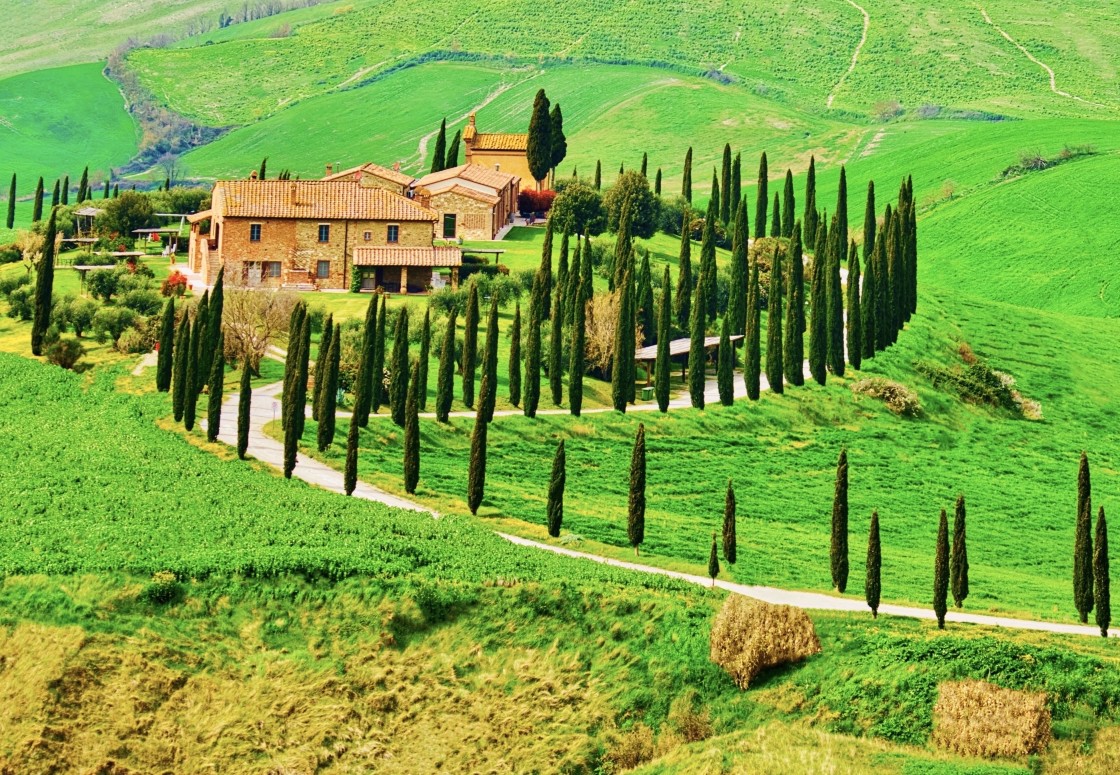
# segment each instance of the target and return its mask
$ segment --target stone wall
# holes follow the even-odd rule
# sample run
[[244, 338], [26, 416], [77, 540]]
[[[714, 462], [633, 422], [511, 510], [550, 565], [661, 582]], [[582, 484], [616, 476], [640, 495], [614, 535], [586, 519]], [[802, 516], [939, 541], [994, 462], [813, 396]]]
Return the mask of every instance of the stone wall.
[[495, 235], [494, 221], [496, 208], [500, 205], [491, 205], [477, 199], [451, 191], [447, 191], [432, 195], [431, 206], [441, 217], [436, 224], [436, 238], [444, 238], [443, 219], [446, 214], [456, 214], [456, 237], [468, 240], [493, 240]]

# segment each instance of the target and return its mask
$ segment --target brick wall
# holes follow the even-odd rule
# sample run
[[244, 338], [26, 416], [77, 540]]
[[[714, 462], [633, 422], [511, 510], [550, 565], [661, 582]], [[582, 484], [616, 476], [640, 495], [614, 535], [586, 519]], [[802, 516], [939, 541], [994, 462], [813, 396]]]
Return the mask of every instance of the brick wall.
[[436, 225], [436, 238], [444, 238], [443, 225], [443, 217], [448, 213], [456, 215], [456, 237], [469, 240], [490, 240], [494, 238], [494, 211], [501, 203], [492, 206], [482, 201], [450, 191], [432, 195], [431, 206], [441, 216]]

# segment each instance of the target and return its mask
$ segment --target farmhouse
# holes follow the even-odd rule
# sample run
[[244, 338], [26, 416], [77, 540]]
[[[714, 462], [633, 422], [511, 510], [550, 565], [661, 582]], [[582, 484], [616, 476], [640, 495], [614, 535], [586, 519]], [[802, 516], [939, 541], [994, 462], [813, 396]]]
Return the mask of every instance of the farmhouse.
[[374, 163], [369, 163], [338, 172], [333, 172], [332, 165], [328, 164], [326, 168], [326, 175], [322, 180], [329, 181], [340, 181], [349, 180], [358, 182], [362, 186], [368, 188], [382, 188], [400, 195], [408, 195], [414, 181], [412, 177], [400, 171], [399, 161], [390, 169]]
[[437, 235], [445, 239], [495, 240], [516, 209], [521, 179], [513, 174], [473, 164], [465, 164], [422, 177], [413, 183], [413, 197], [417, 201], [425, 204], [438, 213]]
[[362, 290], [384, 289], [391, 292], [421, 292], [444, 282], [438, 269], [450, 269], [450, 283], [455, 286], [462, 255], [458, 248], [434, 248], [432, 243], [438, 216], [435, 211], [377, 181], [392, 183], [391, 170], [358, 168], [339, 179], [313, 181], [249, 180], [218, 181], [212, 191], [212, 209], [190, 216], [190, 268], [201, 275], [205, 284], [213, 283], [220, 267], [225, 266], [225, 281], [233, 286], [333, 290], [350, 289], [357, 271]]
[[466, 163], [497, 170], [511, 174], [525, 181], [533, 180], [529, 167], [527, 154], [528, 134], [494, 133], [481, 133], [477, 131], [476, 118], [475, 113], [470, 113], [468, 125], [461, 134], [465, 150]]

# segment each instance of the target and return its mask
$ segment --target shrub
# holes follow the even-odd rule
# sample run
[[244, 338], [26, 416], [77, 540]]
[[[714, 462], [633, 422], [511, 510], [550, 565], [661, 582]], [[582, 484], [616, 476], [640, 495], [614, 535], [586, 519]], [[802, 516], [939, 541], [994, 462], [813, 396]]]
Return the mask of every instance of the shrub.
[[33, 318], [34, 312], [34, 294], [30, 287], [26, 286], [20, 286], [10, 292], [7, 296], [9, 307], [7, 313], [8, 317], [14, 318], [23, 321], [29, 321]]
[[181, 297], [186, 293], [188, 282], [186, 276], [177, 270], [172, 272], [161, 284], [160, 292], [162, 296], [167, 297], [172, 296]]
[[685, 743], [691, 743], [705, 740], [711, 737], [713, 730], [708, 709], [698, 710], [698, 697], [695, 689], [689, 689], [671, 703], [667, 719], [669, 723], [680, 735]]
[[75, 335], [81, 338], [84, 332], [90, 328], [96, 314], [100, 307], [95, 301], [85, 298], [73, 298], [67, 303], [64, 314], [67, 322], [74, 330]]
[[547, 190], [538, 192], [531, 190], [522, 190], [518, 196], [518, 208], [523, 213], [535, 212], [536, 213], [543, 213], [549, 211], [556, 196], [554, 191]]
[[801, 661], [821, 651], [820, 643], [811, 620], [805, 612], [790, 606], [773, 605], [734, 594], [728, 597], [712, 625], [710, 640], [710, 656], [712, 661], [727, 671], [740, 689], [746, 689], [752, 680], [765, 669]]
[[86, 281], [87, 290], [92, 297], [108, 303], [119, 290], [120, 280], [116, 270], [98, 270], [89, 272]]
[[432, 293], [429, 298], [429, 302], [433, 310], [445, 316], [449, 316], [452, 310], [462, 314], [465, 307], [467, 291], [461, 284], [458, 289], [453, 290], [449, 285]]
[[118, 305], [134, 310], [142, 316], [151, 316], [159, 313], [163, 304], [159, 294], [152, 290], [135, 289], [122, 294], [118, 300]]
[[614, 771], [620, 771], [634, 768], [652, 759], [654, 754], [654, 738], [652, 729], [644, 723], [637, 722], [630, 729], [620, 734], [614, 744], [604, 757], [607, 762], [613, 766]]
[[76, 364], [85, 353], [85, 349], [77, 339], [72, 338], [64, 339], [60, 338], [47, 347], [45, 354], [47, 361], [64, 369], [73, 369]]
[[0, 297], [6, 298], [15, 290], [23, 286], [31, 284], [29, 274], [22, 274], [10, 275], [6, 277], [0, 278]]
[[117, 307], [104, 307], [95, 314], [92, 322], [95, 335], [101, 342], [111, 340], [116, 344], [125, 330], [133, 326], [137, 319], [137, 314], [132, 309]]
[[920, 414], [921, 408], [919, 397], [913, 390], [899, 383], [891, 381], [881, 377], [873, 377], [861, 380], [851, 385], [852, 392], [857, 395], [865, 395], [883, 401], [891, 412], [897, 415], [907, 417], [914, 417]]
[[[955, 393], [965, 402], [990, 406], [1009, 410], [1025, 416], [1023, 396], [1013, 389], [1015, 382], [1012, 376], [994, 370], [970, 350], [962, 346], [960, 353], [965, 365], [947, 367], [924, 361], [915, 365], [917, 371], [927, 377], [937, 389]], [[1031, 402], [1030, 411], [1041, 417], [1041, 407], [1035, 402]]]
[[151, 352], [153, 342], [140, 330], [136, 328], [126, 328], [115, 341], [115, 348], [120, 352], [124, 354], [137, 354]]
[[147, 602], [157, 605], [163, 605], [180, 601], [183, 596], [183, 589], [175, 574], [169, 571], [160, 571], [153, 574], [151, 580], [142, 590], [140, 597]]
[[938, 746], [964, 756], [1015, 757], [1043, 752], [1051, 738], [1051, 715], [1046, 703], [1046, 694], [1004, 689], [983, 681], [969, 680], [941, 684], [934, 712], [933, 742]]
[[22, 254], [18, 247], [13, 244], [0, 246], [0, 264], [14, 263], [21, 260]]

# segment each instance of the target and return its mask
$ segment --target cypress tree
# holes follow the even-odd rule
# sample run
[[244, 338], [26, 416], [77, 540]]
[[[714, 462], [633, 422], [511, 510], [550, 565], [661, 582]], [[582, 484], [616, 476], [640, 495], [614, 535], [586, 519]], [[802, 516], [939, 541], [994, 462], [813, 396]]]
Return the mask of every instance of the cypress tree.
[[208, 293], [203, 326], [204, 335], [200, 345], [200, 377], [209, 374], [211, 363], [218, 345], [218, 339], [222, 330], [222, 318], [224, 302], [224, 267], [219, 270], [214, 286]]
[[869, 264], [875, 244], [876, 228], [875, 190], [873, 181], [869, 181], [866, 200], [863, 228], [863, 258], [864, 264]]
[[729, 478], [726, 493], [724, 515], [722, 529], [722, 545], [724, 558], [728, 564], [735, 565], [737, 558], [736, 502], [732, 481]]
[[530, 172], [539, 185], [547, 176], [552, 166], [551, 118], [549, 112], [550, 104], [543, 88], [536, 93], [529, 128], [526, 155]]
[[[833, 242], [826, 247], [827, 265], [826, 285], [827, 301], [827, 329], [828, 333], [827, 352], [829, 369], [837, 376], [843, 376], [845, 367], [844, 338], [844, 304], [840, 271], [840, 257], [847, 243], [839, 243], [838, 231], [834, 230], [832, 234]], [[838, 219], [834, 217], [834, 224], [839, 224]]]
[[811, 156], [806, 178], [806, 190], [803, 220], [803, 244], [812, 246], [816, 244], [816, 235], [818, 220], [815, 186], [815, 158]]
[[965, 515], [965, 500], [963, 495], [959, 495], [956, 502], [953, 537], [950, 556], [950, 583], [953, 600], [957, 608], [961, 607], [969, 592]]
[[435, 410], [437, 422], [447, 423], [453, 399], [453, 386], [455, 355], [456, 312], [452, 310], [449, 316], [440, 354], [437, 381], [436, 404]]
[[191, 328], [189, 350], [187, 357], [187, 363], [183, 418], [185, 430], [192, 431], [194, 426], [199, 392], [195, 387], [201, 381], [199, 375], [199, 349], [203, 323], [203, 315], [196, 312], [195, 318]]
[[15, 212], [15, 207], [17, 192], [17, 175], [13, 172], [10, 184], [7, 207], [6, 227], [10, 230], [14, 228]]
[[781, 213], [779, 194], [775, 190], [773, 199], [770, 229], [770, 236], [775, 238], [782, 236]]
[[284, 447], [284, 476], [290, 479], [297, 461], [298, 444], [303, 432], [304, 412], [306, 389], [306, 359], [310, 344], [310, 315], [305, 313], [298, 316], [299, 329], [294, 333], [295, 347], [289, 342], [289, 352], [292, 356], [292, 373], [289, 385], [288, 399], [286, 403], [288, 416], [285, 428]]
[[732, 161], [730, 145], [726, 143], [723, 150], [721, 173], [721, 191], [719, 216], [722, 223], [726, 226], [730, 221], [732, 211]]
[[548, 534], [554, 538], [559, 538], [561, 529], [563, 517], [563, 502], [566, 483], [566, 460], [564, 439], [561, 439], [554, 457], [548, 492], [547, 511], [547, 518]]
[[171, 386], [172, 376], [172, 365], [174, 353], [175, 321], [175, 312], [174, 297], [170, 297], [166, 303], [162, 314], [156, 375], [156, 386], [158, 392], [168, 392]]
[[33, 222], [38, 222], [42, 220], [43, 202], [44, 195], [43, 178], [39, 177], [33, 200]]
[[472, 515], [476, 515], [484, 496], [486, 467], [487, 443], [487, 432], [488, 424], [482, 415], [481, 408], [477, 411], [471, 438], [471, 443], [468, 478], [468, 505]]
[[34, 305], [34, 315], [31, 336], [32, 353], [36, 356], [42, 355], [44, 340], [50, 323], [55, 265], [56, 212], [52, 207], [44, 239], [43, 253], [37, 266]]
[[744, 380], [748, 398], [753, 401], [758, 400], [760, 396], [761, 352], [761, 320], [759, 274], [758, 261], [751, 261], [747, 295], [746, 320], [746, 339], [744, 373]]
[[443, 170], [446, 159], [447, 144], [446, 135], [446, 119], [444, 118], [441, 122], [437, 135], [430, 172], [435, 173]]
[[913, 200], [912, 181], [910, 181], [909, 204], [907, 211], [910, 226], [907, 230], [910, 274], [910, 313], [916, 313], [918, 300], [918, 272], [916, 212]]
[[[336, 323], [331, 340], [331, 345], [328, 354], [329, 361], [326, 373], [326, 382], [323, 386], [321, 395], [320, 416], [318, 423], [317, 434], [318, 447], [321, 452], [329, 448], [333, 443], [336, 425], [337, 395], [339, 380], [341, 326]], [[407, 346], [404, 351], [407, 358]]]
[[873, 614], [873, 618], [877, 618], [877, 613], [880, 601], [881, 591], [881, 556], [879, 518], [877, 511], [873, 511], [870, 524], [866, 565], [865, 586], [865, 599]]
[[748, 243], [749, 237], [746, 202], [741, 198], [735, 212], [735, 220], [732, 243], [731, 268], [731, 277], [727, 313], [729, 320], [731, 335], [744, 334], [746, 321], [746, 299], [749, 276]]
[[191, 358], [195, 363], [195, 373], [190, 388], [196, 396], [201, 393], [209, 373], [207, 362], [208, 322], [209, 291], [206, 290], [196, 310], [196, 318], [195, 323], [198, 331], [192, 330]]
[[569, 228], [565, 227], [562, 232], [559, 259], [555, 280], [553, 284], [554, 290], [557, 295], [562, 297], [561, 311], [567, 305], [567, 297], [564, 295], [568, 289], [570, 238]]
[[1100, 629], [1102, 637], [1108, 637], [1108, 628], [1111, 622], [1109, 565], [1107, 531], [1104, 507], [1099, 507], [1095, 533], [1094, 574], [1094, 588], [1095, 620]]
[[837, 225], [833, 235], [836, 245], [840, 248], [837, 252], [837, 262], [841, 259], [849, 241], [848, 231], [849, 227], [847, 200], [846, 169], [842, 164], [841, 166], [835, 215]]
[[420, 468], [419, 397], [419, 385], [420, 381], [419, 366], [419, 360], [414, 360], [412, 364], [406, 403], [404, 435], [404, 454], [403, 471], [405, 491], [409, 494], [415, 493], [420, 473]]
[[69, 204], [69, 200], [70, 180], [67, 174], [64, 178], [61, 189], [61, 194], [60, 203], [65, 206]]
[[563, 329], [562, 296], [558, 288], [554, 298], [551, 325], [549, 359], [549, 378], [552, 400], [555, 406], [559, 406], [563, 400], [563, 362], [562, 357]]
[[103, 194], [102, 199], [107, 201], [110, 197], [110, 181], [107, 177], [103, 185]]
[[347, 447], [344, 471], [344, 491], [347, 496], [351, 496], [356, 488], [357, 480], [358, 446], [359, 448], [360, 427], [352, 418], [347, 436]]
[[784, 331], [785, 343], [783, 358], [786, 381], [795, 386], [804, 385], [804, 345], [803, 338], [804, 324], [804, 269], [801, 238], [801, 223], [795, 222], [789, 246], [790, 267], [788, 275], [789, 293]]
[[646, 343], [656, 343], [657, 337], [651, 270], [648, 250], [643, 256], [639, 271], [636, 292], [636, 319]]
[[454, 167], [459, 166], [458, 161], [460, 151], [461, 139], [461, 131], [457, 130], [451, 141], [448, 145], [443, 169], [450, 169]]
[[947, 595], [949, 583], [949, 554], [948, 525], [946, 511], [941, 509], [937, 538], [935, 561], [934, 588], [934, 609], [940, 629], [944, 629], [947, 606]]
[[364, 320], [361, 356], [358, 377], [358, 388], [355, 392], [355, 397], [352, 422], [360, 427], [366, 427], [371, 406], [372, 382], [376, 344], [377, 326], [377, 295], [373, 294], [370, 299]]
[[290, 422], [285, 430], [283, 461], [283, 471], [285, 478], [290, 479], [297, 461], [297, 456], [299, 436], [297, 432], [299, 429], [297, 422]]
[[734, 401], [733, 374], [734, 351], [731, 346], [729, 335], [728, 317], [725, 315], [723, 319], [718, 354], [717, 386], [720, 401], [723, 406], [731, 406]]
[[689, 326], [691, 314], [690, 298], [695, 286], [692, 276], [691, 263], [691, 242], [688, 213], [686, 209], [682, 222], [681, 240], [679, 254], [675, 312], [678, 327], [684, 329]]
[[563, 117], [560, 104], [556, 103], [552, 107], [550, 114], [551, 164], [554, 171], [566, 157], [567, 149], [566, 137], [563, 128]]
[[404, 428], [408, 385], [409, 367], [408, 316], [406, 307], [402, 306], [399, 311], [395, 329], [390, 365], [390, 406], [393, 422], [400, 427]]
[[656, 196], [660, 197], [662, 192], [662, 170], [659, 166], [656, 171], [654, 187], [654, 192]]
[[[547, 222], [539, 272], [544, 278], [544, 283], [541, 289], [542, 297], [542, 317], [548, 314], [551, 308], [552, 274], [553, 232], [554, 223], [550, 218]], [[627, 209], [624, 203], [623, 210]]]
[[648, 161], [648, 154], [645, 152], [643, 152], [642, 157], [640, 168], [640, 173], [643, 177], [647, 177]]
[[849, 568], [848, 559], [848, 466], [846, 450], [842, 450], [838, 461], [837, 468], [831, 528], [831, 547], [830, 551], [832, 580], [835, 587], [841, 594], [845, 592]]
[[119, 198], [119, 184], [114, 184], [112, 198], [114, 199]]
[[696, 299], [692, 309], [690, 332], [690, 344], [688, 364], [688, 383], [691, 403], [694, 408], [704, 409], [705, 401], [705, 369], [706, 351], [704, 346], [705, 334], [703, 304], [701, 296], [703, 290], [702, 285], [697, 285]]
[[567, 282], [562, 292], [564, 304], [564, 321], [566, 325], [572, 322], [575, 306], [582, 300], [579, 287], [582, 275], [581, 254], [581, 241], [577, 233]]
[[61, 204], [61, 184], [60, 180], [56, 179], [52, 192], [51, 201], [51, 206], [52, 210]]
[[515, 306], [515, 314], [511, 329], [511, 341], [508, 366], [509, 399], [513, 406], [518, 406], [521, 401], [521, 319], [520, 303]]
[[594, 177], [594, 188], [597, 190], [601, 190], [601, 160], [597, 160], [596, 165]]
[[756, 194], [755, 239], [766, 237], [768, 197], [768, 174], [766, 153], [764, 151], [761, 156]]
[[624, 173], [624, 163], [622, 163], [619, 168], [618, 175], [618, 177], [621, 177]]
[[1077, 514], [1074, 556], [1074, 598], [1081, 622], [1086, 624], [1088, 613], [1092, 610], [1094, 601], [1093, 584], [1093, 552], [1091, 530], [1091, 486], [1089, 466], [1086, 453], [1082, 452], [1079, 469], [1078, 480]]
[[207, 412], [207, 440], [213, 442], [217, 440], [220, 430], [221, 410], [222, 406], [225, 371], [224, 344], [224, 332], [220, 332], [219, 337], [219, 347], [212, 358], [211, 369], [209, 377], [209, 388]]
[[898, 301], [899, 291], [899, 285], [902, 279], [897, 247], [898, 243], [896, 236], [897, 219], [888, 204], [884, 227], [885, 235], [885, 254], [886, 258], [884, 275], [887, 279], [885, 286], [884, 310], [886, 321], [885, 334], [887, 347], [897, 341], [897, 332], [901, 323], [900, 312]]
[[711, 188], [711, 196], [709, 202], [708, 213], [708, 217], [715, 219], [720, 218], [721, 209], [721, 202], [719, 182], [715, 168], [713, 169]]
[[827, 228], [817, 228], [817, 240], [815, 254], [813, 258], [810, 289], [809, 358], [810, 374], [821, 385], [826, 384], [826, 372], [828, 343], [827, 316], [826, 271], [827, 258], [826, 237]]
[[771, 391], [777, 394], [784, 394], [784, 370], [782, 320], [782, 277], [781, 256], [777, 248], [775, 249], [770, 276], [770, 284], [768, 294], [768, 307], [767, 358], [766, 373]]
[[266, 155], [261, 161], [258, 173], [258, 180], [262, 181], [266, 180], [267, 164], [268, 157]]
[[593, 265], [590, 235], [585, 235], [582, 256], [580, 284], [580, 294], [584, 304], [591, 301], [594, 292], [593, 277]]
[[387, 306], [387, 295], [381, 295], [380, 308], [376, 318], [376, 327], [373, 346], [373, 356], [371, 372], [370, 394], [371, 412], [377, 413], [380, 407], [387, 399], [384, 383], [386, 328], [388, 315]]
[[190, 345], [190, 318], [185, 309], [178, 328], [175, 346], [173, 352], [173, 386], [172, 393], [174, 418], [177, 423], [183, 420], [188, 380], [188, 368]]
[[238, 402], [237, 449], [238, 458], [244, 460], [247, 453], [251, 412], [251, 405], [252, 395], [251, 382], [252, 374], [247, 363], [243, 362], [241, 366], [241, 372]]
[[89, 182], [88, 165], [83, 170], [78, 189], [78, 203], [85, 201], [91, 197]]
[[630, 271], [628, 269], [622, 277], [618, 300], [613, 352], [611, 389], [613, 406], [616, 411], [625, 412], [633, 381], [631, 373], [631, 365], [633, 361], [633, 285]]
[[693, 151], [690, 145], [686, 153], [684, 162], [682, 184], [682, 195], [691, 205], [692, 201], [692, 163]]
[[731, 213], [737, 213], [738, 209], [743, 202], [742, 193], [741, 158], [741, 154], [737, 152], [732, 162], [731, 179], [731, 186], [729, 208]]
[[630, 474], [630, 481], [628, 511], [628, 539], [637, 557], [639, 549], [644, 540], [644, 528], [646, 504], [646, 449], [644, 424], [639, 423], [638, 429], [632, 455]]
[[885, 349], [890, 343], [890, 316], [887, 301], [891, 293], [890, 288], [890, 280], [887, 271], [886, 244], [887, 240], [886, 229], [877, 233], [875, 250], [873, 257], [874, 272], [873, 297], [875, 347], [876, 351]]
[[296, 429], [296, 435], [297, 441], [302, 438], [304, 432], [306, 419], [306, 406], [309, 371], [309, 359], [311, 348], [311, 317], [308, 313], [302, 317], [300, 336], [301, 340], [297, 364], [298, 369], [294, 386], [295, 400], [294, 404], [293, 425]]
[[708, 566], [708, 573], [712, 580], [712, 586], [715, 587], [715, 581], [720, 571], [717, 546], [716, 535], [713, 531]]
[[710, 205], [706, 216], [701, 249], [700, 274], [699, 285], [703, 290], [701, 308], [708, 322], [714, 321], [717, 315], [718, 303], [715, 222], [717, 215], [715, 205]]
[[859, 369], [862, 361], [863, 340], [862, 335], [862, 317], [860, 297], [860, 274], [861, 270], [857, 248], [854, 239], [850, 244], [848, 259], [848, 272], [846, 292], [846, 347], [848, 361], [854, 369]]
[[321, 417], [320, 411], [324, 400], [324, 393], [327, 382], [327, 372], [329, 368], [329, 356], [334, 329], [333, 314], [328, 314], [324, 323], [318, 351], [314, 369], [314, 377], [315, 391], [312, 403], [312, 416], [315, 421], [319, 421]]
[[[862, 359], [873, 359], [876, 348], [876, 310], [875, 305], [877, 294], [877, 284], [875, 251], [874, 247], [865, 262], [865, 268], [860, 289], [860, 343]], [[849, 283], [851, 283], [851, 267], [849, 273]], [[853, 361], [853, 366], [858, 367]]]
[[425, 314], [422, 326], [419, 359], [420, 368], [418, 374], [419, 378], [418, 397], [419, 402], [418, 411], [423, 411], [426, 407], [428, 388], [428, 378], [430, 355], [431, 334], [430, 317], [431, 310], [430, 303], [425, 310]]
[[788, 238], [792, 237], [796, 217], [795, 208], [796, 206], [792, 171], [787, 168], [783, 197], [782, 220], [782, 228], [781, 235]]
[[575, 289], [572, 302], [573, 314], [571, 329], [571, 347], [569, 355], [569, 405], [570, 413], [574, 416], [580, 416], [582, 408], [583, 386], [583, 379], [585, 367], [585, 306], [581, 282]]
[[669, 264], [665, 264], [660, 306], [658, 312], [658, 326], [657, 349], [654, 378], [655, 394], [659, 410], [663, 413], [667, 411], [670, 398], [670, 347], [671, 335], [670, 331], [672, 308]]
[[529, 330], [526, 345], [523, 410], [526, 417], [535, 418], [539, 402], [540, 384], [541, 343], [540, 339], [542, 294], [543, 278], [538, 270], [534, 278], [530, 301]]
[[472, 278], [469, 286], [467, 303], [464, 320], [464, 339], [462, 359], [462, 394], [465, 405], [469, 408], [474, 408], [477, 349], [478, 345], [479, 303], [477, 284]]
[[495, 293], [492, 297], [487, 323], [485, 348], [484, 353], [482, 380], [479, 399], [483, 417], [488, 422], [492, 421], [496, 404], [497, 386], [498, 334], [498, 297]]

